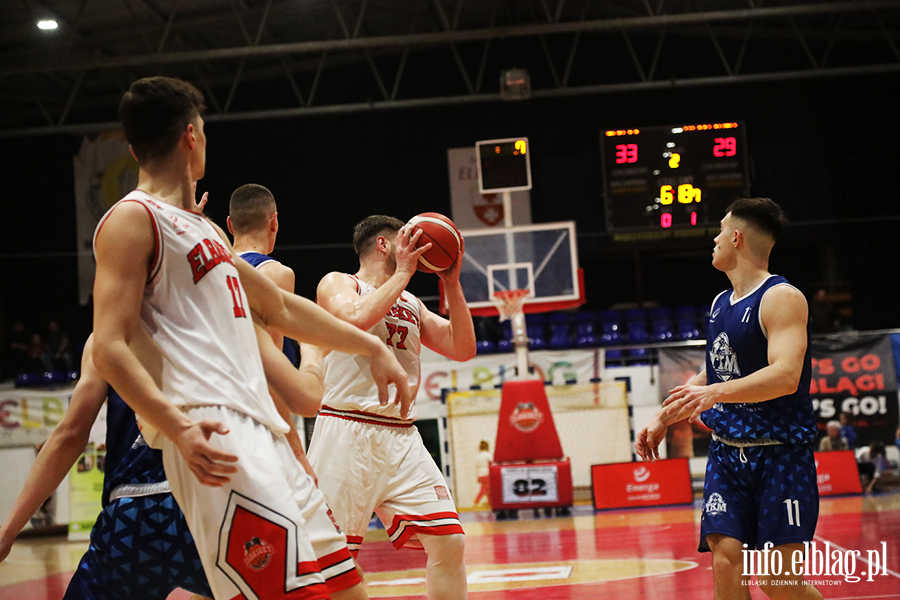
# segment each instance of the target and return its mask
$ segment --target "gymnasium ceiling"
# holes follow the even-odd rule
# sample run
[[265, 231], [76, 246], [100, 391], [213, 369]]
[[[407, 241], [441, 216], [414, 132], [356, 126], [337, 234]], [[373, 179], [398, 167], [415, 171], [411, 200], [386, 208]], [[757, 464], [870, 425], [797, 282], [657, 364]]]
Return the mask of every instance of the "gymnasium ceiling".
[[[528, 71], [531, 98], [652, 90], [811, 78], [896, 74], [900, 69], [900, 0], [135, 0], [0, 0], [0, 137], [90, 132], [113, 127], [119, 98], [135, 78], [161, 74], [189, 79], [205, 93], [208, 105], [207, 121], [245, 120], [481, 102], [501, 102], [501, 72], [514, 67]], [[49, 32], [36, 28], [39, 19], [54, 19], [60, 27]]]

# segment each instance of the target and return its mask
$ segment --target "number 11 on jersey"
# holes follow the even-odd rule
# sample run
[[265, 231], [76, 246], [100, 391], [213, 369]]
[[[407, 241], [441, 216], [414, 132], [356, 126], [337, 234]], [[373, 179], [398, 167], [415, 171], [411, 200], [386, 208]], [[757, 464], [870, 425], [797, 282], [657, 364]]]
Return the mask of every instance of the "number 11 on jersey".
[[243, 304], [243, 296], [239, 280], [235, 277], [229, 275], [226, 278], [228, 287], [231, 292], [234, 304], [234, 318], [246, 318], [246, 311]]

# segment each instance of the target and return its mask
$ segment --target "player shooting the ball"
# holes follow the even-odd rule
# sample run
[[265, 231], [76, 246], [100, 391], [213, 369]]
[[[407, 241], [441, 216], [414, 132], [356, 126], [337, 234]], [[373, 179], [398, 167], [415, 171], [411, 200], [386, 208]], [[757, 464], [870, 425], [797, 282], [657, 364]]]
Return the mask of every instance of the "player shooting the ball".
[[[325, 358], [325, 394], [310, 446], [309, 459], [319, 476], [319, 486], [347, 538], [351, 552], [358, 553], [373, 511], [380, 517], [395, 547], [424, 548], [427, 554], [427, 590], [429, 600], [460, 600], [467, 596], [463, 532], [443, 475], [426, 449], [413, 422], [416, 418], [415, 401], [401, 406], [380, 403], [375, 386], [361, 357], [334, 351]], [[317, 302], [334, 315], [383, 340], [406, 371], [414, 400], [420, 381], [420, 344], [449, 358], [465, 362], [476, 353], [474, 325], [458, 278], [465, 247], [462, 241], [455, 263], [438, 274], [444, 284], [449, 307], [449, 320], [430, 312], [419, 299], [405, 290], [421, 256], [432, 244], [417, 245], [423, 232], [392, 217], [377, 215], [366, 218], [355, 227], [353, 244], [361, 265], [355, 275], [333, 272], [322, 278], [317, 290]]]

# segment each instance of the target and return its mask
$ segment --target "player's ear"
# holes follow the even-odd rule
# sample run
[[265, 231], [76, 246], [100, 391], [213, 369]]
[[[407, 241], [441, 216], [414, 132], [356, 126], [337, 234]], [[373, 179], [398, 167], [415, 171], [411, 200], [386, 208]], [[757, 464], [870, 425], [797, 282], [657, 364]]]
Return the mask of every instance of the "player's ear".
[[277, 210], [272, 216], [270, 220], [270, 230], [274, 232], [277, 232], [279, 227], [278, 216]]
[[192, 123], [188, 123], [184, 131], [184, 138], [187, 144], [188, 150], [193, 150], [196, 144], [196, 137], [195, 128]]
[[230, 216], [229, 215], [226, 219], [227, 228], [229, 232], [233, 236], [234, 236], [234, 232], [232, 224], [232, 221]]

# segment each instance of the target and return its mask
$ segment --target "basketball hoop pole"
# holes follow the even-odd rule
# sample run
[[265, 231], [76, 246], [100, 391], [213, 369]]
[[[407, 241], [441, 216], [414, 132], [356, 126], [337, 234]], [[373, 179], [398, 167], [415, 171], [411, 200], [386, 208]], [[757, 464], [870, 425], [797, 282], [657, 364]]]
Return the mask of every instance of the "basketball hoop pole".
[[[511, 316], [511, 322], [513, 337], [513, 343], [515, 350], [517, 362], [518, 379], [527, 379], [529, 374], [528, 349], [529, 343], [523, 309], [521, 303], [518, 308]], [[513, 227], [513, 221], [511, 197], [511, 191], [505, 189], [502, 193], [504, 216], [504, 224], [507, 229]], [[506, 232], [507, 257], [515, 257], [515, 244], [512, 232]], [[519, 289], [515, 268], [509, 268], [509, 290]]]

